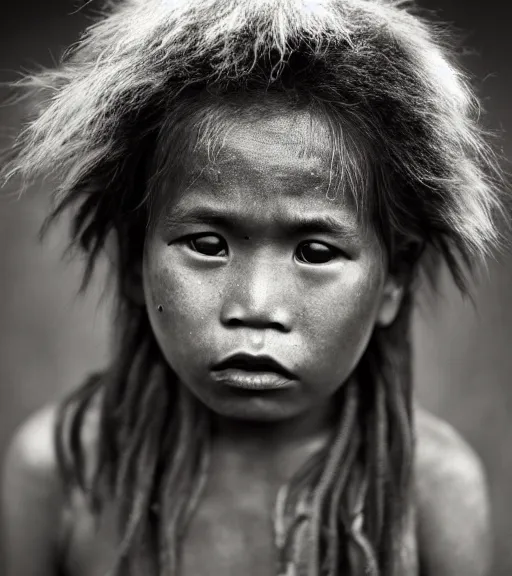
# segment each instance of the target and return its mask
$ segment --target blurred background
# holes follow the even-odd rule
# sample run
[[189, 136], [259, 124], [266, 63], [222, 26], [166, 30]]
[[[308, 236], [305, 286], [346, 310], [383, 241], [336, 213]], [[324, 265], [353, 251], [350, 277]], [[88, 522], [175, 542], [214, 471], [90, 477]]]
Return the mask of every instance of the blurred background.
[[[82, 269], [80, 260], [62, 259], [67, 237], [67, 222], [62, 220], [42, 244], [38, 240], [38, 230], [47, 212], [51, 183], [45, 183], [19, 199], [14, 189], [3, 190], [0, 196], [0, 462], [14, 429], [32, 412], [81, 382], [86, 373], [108, 362], [109, 298], [103, 294], [105, 266], [100, 267], [92, 286], [85, 296], [77, 295]], [[470, 442], [482, 458], [488, 474], [493, 508], [495, 558], [492, 576], [512, 575], [512, 308], [512, 253], [490, 262], [488, 271], [474, 289], [476, 309], [461, 300], [448, 277], [441, 281], [441, 299], [435, 304], [425, 302], [415, 317], [415, 372], [418, 398], [428, 409], [452, 423]], [[451, 24], [463, 33], [464, 45], [470, 49], [464, 52], [463, 63], [474, 75], [487, 112], [486, 123], [494, 130], [503, 131], [504, 156], [510, 157], [512, 141], [512, 69], [511, 65], [512, 39], [510, 28], [512, 5], [500, 0], [488, 0], [484, 3], [461, 0], [422, 0], [419, 5], [436, 11], [436, 17]], [[63, 50], [75, 41], [90, 19], [94, 1], [78, 11], [81, 3], [71, 0], [21, 0], [17, 3], [2, 0], [0, 11], [0, 82], [15, 80], [21, 71], [49, 65], [58, 60]], [[22, 111], [18, 106], [2, 106], [0, 110], [0, 146], [5, 146], [7, 134], [20, 126]], [[0, 101], [5, 100], [6, 90], [0, 85]]]

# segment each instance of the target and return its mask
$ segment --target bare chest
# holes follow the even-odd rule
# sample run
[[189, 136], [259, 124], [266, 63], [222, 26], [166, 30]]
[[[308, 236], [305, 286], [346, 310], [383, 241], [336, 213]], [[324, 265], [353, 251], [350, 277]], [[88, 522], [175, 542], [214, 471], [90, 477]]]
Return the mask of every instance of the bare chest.
[[[209, 489], [204, 496], [198, 509], [191, 520], [180, 548], [180, 576], [260, 576], [276, 576], [277, 560], [273, 539], [273, 500], [254, 489], [243, 492], [230, 492], [226, 489]], [[85, 509], [81, 506], [75, 510], [73, 527], [65, 561], [66, 576], [103, 576], [109, 572], [115, 559], [119, 539], [116, 534], [114, 514], [110, 511], [106, 512], [100, 525], [96, 524]], [[140, 576], [149, 576], [155, 559], [146, 558], [141, 561]]]
[[265, 502], [257, 502], [249, 497], [245, 500], [220, 498], [204, 503], [190, 524], [185, 541], [182, 546], [182, 576], [238, 576], [242, 574], [249, 576], [276, 576], [277, 559], [273, 540], [272, 507]]
[[[209, 493], [191, 521], [181, 547], [180, 576], [278, 576], [277, 555], [273, 537], [273, 502], [249, 492], [242, 499], [236, 492], [232, 495]], [[118, 543], [113, 518], [107, 514], [99, 527], [91, 517], [84, 512], [75, 522], [65, 561], [65, 576], [104, 576], [109, 573], [115, 560]], [[405, 568], [401, 574], [411, 576], [418, 574], [415, 532], [411, 526], [403, 546]], [[156, 558], [142, 558], [138, 570], [132, 572], [129, 576], [151, 576]], [[362, 565], [359, 573], [366, 573]]]

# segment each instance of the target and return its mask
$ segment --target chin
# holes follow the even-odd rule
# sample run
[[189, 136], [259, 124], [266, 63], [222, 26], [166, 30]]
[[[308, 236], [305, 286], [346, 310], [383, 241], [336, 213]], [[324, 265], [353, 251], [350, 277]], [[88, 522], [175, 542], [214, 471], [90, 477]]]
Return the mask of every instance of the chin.
[[278, 423], [299, 416], [302, 412], [297, 407], [285, 402], [280, 402], [273, 398], [265, 397], [254, 395], [252, 396], [248, 395], [244, 398], [215, 400], [215, 401], [205, 403], [214, 413], [221, 417], [248, 422], [263, 423]]

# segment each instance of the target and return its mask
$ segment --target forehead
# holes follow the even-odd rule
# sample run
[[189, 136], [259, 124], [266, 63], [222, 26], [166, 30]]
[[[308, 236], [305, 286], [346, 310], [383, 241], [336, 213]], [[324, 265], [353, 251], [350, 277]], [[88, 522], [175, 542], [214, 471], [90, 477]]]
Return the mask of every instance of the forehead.
[[198, 199], [198, 195], [210, 202], [225, 202], [228, 207], [258, 204], [267, 209], [273, 209], [284, 202], [300, 210], [325, 208], [330, 211], [342, 208], [346, 210], [354, 208], [353, 190], [349, 190], [347, 183], [358, 180], [350, 172], [365, 174], [364, 161], [337, 140], [326, 118], [307, 110], [295, 110], [276, 104], [265, 107], [238, 109], [235, 113], [225, 109], [221, 117], [212, 113], [194, 127], [194, 142], [175, 167], [180, 176], [162, 184], [166, 208]]
[[270, 171], [275, 179], [295, 177], [308, 180], [324, 180], [330, 176], [333, 169], [331, 137], [324, 122], [307, 112], [284, 111], [278, 114], [274, 113], [269, 116], [246, 119], [242, 118], [239, 122], [229, 124], [224, 130], [218, 146], [212, 153], [200, 146], [192, 159], [194, 172], [200, 170], [207, 166], [222, 169], [227, 173], [231, 171], [268, 174]]

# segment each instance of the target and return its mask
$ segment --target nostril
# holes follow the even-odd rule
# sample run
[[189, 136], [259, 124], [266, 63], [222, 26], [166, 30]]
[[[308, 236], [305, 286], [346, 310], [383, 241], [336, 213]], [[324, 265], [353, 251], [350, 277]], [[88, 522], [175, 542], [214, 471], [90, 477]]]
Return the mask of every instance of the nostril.
[[269, 330], [286, 333], [291, 331], [291, 321], [286, 310], [274, 307], [269, 310], [262, 305], [258, 306], [250, 302], [246, 304], [241, 304], [233, 302], [224, 303], [220, 312], [220, 320], [223, 325], [228, 328], [248, 328], [258, 330]]

